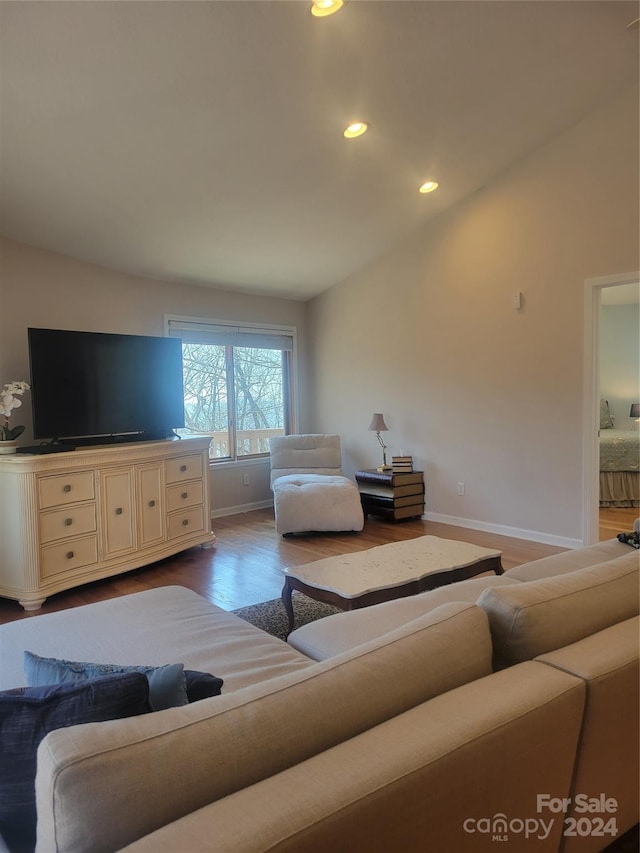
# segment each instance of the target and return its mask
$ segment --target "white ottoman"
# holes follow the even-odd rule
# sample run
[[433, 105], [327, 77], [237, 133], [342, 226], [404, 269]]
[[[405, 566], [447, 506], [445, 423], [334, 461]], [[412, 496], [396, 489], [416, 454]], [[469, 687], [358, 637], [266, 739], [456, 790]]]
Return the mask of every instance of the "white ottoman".
[[339, 531], [361, 531], [364, 525], [364, 517], [359, 492], [355, 484], [346, 477], [320, 474], [292, 474], [278, 477], [273, 481], [274, 503], [277, 532], [283, 535], [293, 533]]

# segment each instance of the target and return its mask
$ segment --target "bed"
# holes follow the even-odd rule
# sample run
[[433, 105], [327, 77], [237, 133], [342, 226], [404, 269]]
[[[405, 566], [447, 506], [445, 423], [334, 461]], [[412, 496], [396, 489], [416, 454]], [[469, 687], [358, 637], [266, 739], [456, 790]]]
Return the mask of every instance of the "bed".
[[600, 507], [640, 507], [640, 433], [638, 429], [622, 430], [613, 429], [613, 421], [608, 414], [608, 406], [604, 400], [605, 406], [601, 406], [601, 426], [599, 439], [600, 475]]

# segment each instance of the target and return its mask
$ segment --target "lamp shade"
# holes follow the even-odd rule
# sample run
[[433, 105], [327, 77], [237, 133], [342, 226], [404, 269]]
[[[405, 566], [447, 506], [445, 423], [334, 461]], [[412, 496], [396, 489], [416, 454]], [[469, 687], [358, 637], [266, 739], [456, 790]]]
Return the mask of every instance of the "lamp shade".
[[632, 403], [631, 406], [629, 418], [640, 418], [640, 403]]
[[381, 432], [384, 431], [388, 431], [388, 428], [385, 423], [382, 413], [374, 413], [370, 424], [368, 428], [371, 431]]

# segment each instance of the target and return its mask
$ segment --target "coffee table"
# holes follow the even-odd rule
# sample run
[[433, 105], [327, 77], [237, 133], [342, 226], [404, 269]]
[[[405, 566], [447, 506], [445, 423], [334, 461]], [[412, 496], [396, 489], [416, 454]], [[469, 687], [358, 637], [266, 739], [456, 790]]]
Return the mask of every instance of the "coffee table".
[[500, 551], [488, 549], [468, 543], [431, 536], [423, 536], [415, 539], [378, 546], [364, 551], [323, 559], [306, 565], [284, 569], [285, 578], [282, 597], [289, 621], [289, 631], [293, 630], [294, 619], [292, 593], [295, 589], [318, 601], [335, 605], [345, 610], [351, 610], [415, 594], [492, 571], [497, 575], [503, 574]]

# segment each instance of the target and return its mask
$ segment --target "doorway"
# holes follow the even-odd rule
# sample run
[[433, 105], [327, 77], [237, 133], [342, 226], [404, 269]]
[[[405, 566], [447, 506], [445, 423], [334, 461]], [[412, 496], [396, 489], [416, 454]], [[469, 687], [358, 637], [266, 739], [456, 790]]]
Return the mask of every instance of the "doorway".
[[[626, 293], [637, 294], [640, 289], [640, 275], [638, 271], [586, 280], [585, 285], [584, 361], [583, 462], [583, 544], [588, 545], [599, 541], [599, 501], [600, 497], [599, 478], [599, 449], [600, 403], [601, 392], [600, 383], [600, 319], [603, 300], [609, 303], [620, 297], [626, 287]], [[621, 530], [626, 529], [624, 525], [628, 523], [628, 512], [621, 515]], [[639, 515], [640, 511], [635, 509], [632, 514]], [[639, 395], [638, 389], [633, 390]]]

